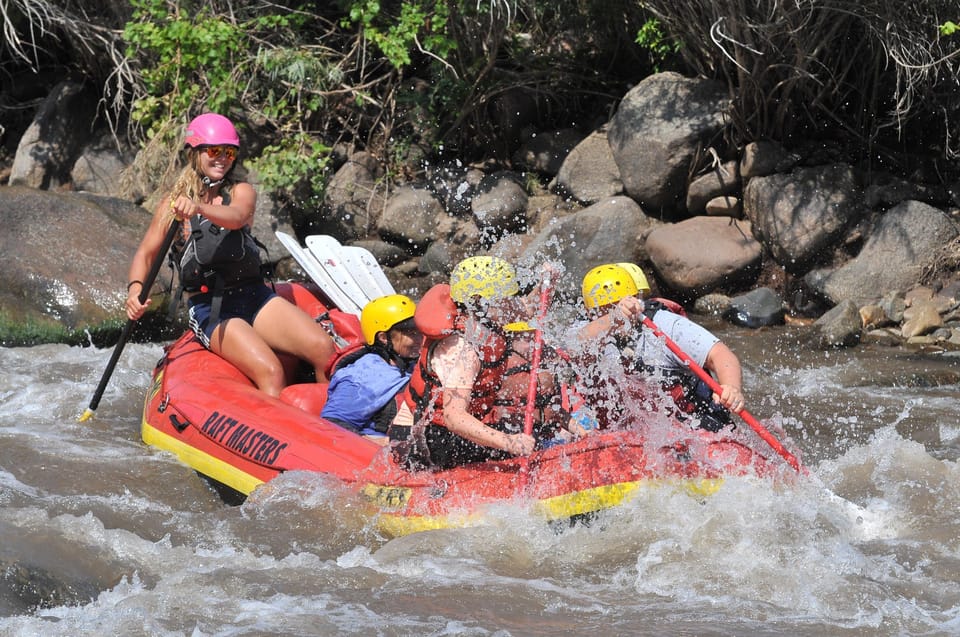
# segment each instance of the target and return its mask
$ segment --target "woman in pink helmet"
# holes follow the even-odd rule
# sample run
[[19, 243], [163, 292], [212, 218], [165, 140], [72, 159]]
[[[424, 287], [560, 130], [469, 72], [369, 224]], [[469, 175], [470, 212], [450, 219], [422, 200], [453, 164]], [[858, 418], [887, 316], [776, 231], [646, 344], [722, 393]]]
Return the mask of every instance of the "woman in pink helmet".
[[326, 380], [323, 371], [336, 349], [330, 336], [306, 313], [276, 294], [263, 280], [258, 244], [251, 233], [257, 195], [251, 184], [230, 178], [240, 145], [238, 134], [230, 120], [221, 115], [206, 112], [189, 122], [184, 139], [186, 164], [170, 194], [160, 203], [130, 265], [126, 310], [129, 319], [138, 320], [151, 302], [139, 303], [142, 285], [163, 244], [170, 223], [175, 218], [183, 221], [183, 235], [178, 249], [181, 285], [188, 296], [190, 326], [204, 345], [236, 366], [266, 393], [277, 397], [286, 383], [285, 369], [277, 353], [284, 353], [306, 360], [314, 366], [318, 380]]

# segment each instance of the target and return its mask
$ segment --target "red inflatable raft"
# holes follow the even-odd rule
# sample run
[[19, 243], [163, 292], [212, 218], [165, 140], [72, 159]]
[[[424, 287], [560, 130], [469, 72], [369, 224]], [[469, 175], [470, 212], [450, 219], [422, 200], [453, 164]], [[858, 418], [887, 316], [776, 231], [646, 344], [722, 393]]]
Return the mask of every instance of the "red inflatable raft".
[[[551, 520], [570, 518], [620, 505], [645, 485], [669, 483], [703, 496], [718, 490], [725, 476], [747, 474], [770, 475], [778, 466], [733, 437], [696, 430], [679, 423], [665, 436], [661, 430], [655, 444], [645, 438], [642, 426], [624, 431], [604, 431], [573, 442], [538, 451], [530, 457], [475, 464], [444, 471], [409, 473], [394, 463], [387, 449], [318, 417], [326, 386], [314, 383], [289, 386], [277, 400], [258, 391], [246, 377], [220, 357], [207, 351], [188, 333], [169, 346], [154, 371], [143, 414], [142, 437], [146, 444], [174, 453], [180, 460], [231, 493], [247, 495], [282, 472], [295, 470], [327, 473], [363, 494], [384, 533], [395, 536], [423, 530], [478, 523], [485, 504], [522, 499]], [[300, 284], [281, 284], [278, 290], [316, 317], [327, 311], [323, 304]]]

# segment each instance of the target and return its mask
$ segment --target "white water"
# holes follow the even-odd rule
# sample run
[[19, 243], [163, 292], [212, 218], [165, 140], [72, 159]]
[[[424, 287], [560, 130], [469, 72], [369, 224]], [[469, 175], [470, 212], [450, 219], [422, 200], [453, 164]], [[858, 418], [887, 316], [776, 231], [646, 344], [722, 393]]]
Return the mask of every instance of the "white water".
[[649, 490], [625, 507], [605, 513], [589, 525], [557, 530], [526, 514], [519, 506], [501, 506], [486, 527], [423, 533], [387, 541], [334, 484], [307, 474], [286, 474], [241, 507], [225, 507], [191, 470], [139, 441], [139, 412], [151, 369], [161, 353], [158, 345], [128, 345], [93, 420], [78, 424], [111, 352], [56, 346], [0, 349], [0, 635], [572, 635], [947, 635], [960, 634], [960, 400], [957, 383], [923, 386], [908, 379], [957, 367], [958, 359], [863, 348], [843, 352], [811, 353], [793, 343], [787, 329], [752, 332], [718, 328], [743, 359], [752, 413], [766, 422], [782, 423], [813, 475], [794, 486], [775, 487], [759, 479], [729, 479], [716, 494], [702, 501], [669, 489]]

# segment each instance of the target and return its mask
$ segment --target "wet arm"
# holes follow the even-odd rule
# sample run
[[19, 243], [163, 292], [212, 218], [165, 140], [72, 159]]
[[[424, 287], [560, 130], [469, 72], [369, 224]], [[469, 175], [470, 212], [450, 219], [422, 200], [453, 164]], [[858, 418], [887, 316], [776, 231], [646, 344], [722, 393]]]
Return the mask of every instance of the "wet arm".
[[470, 441], [483, 446], [502, 450], [515, 455], [528, 455], [533, 451], [534, 443], [533, 437], [522, 434], [509, 434], [497, 430], [484, 424], [470, 414], [467, 410], [470, 399], [470, 389], [444, 389], [444, 424], [451, 431]]
[[710, 349], [703, 367], [714, 374], [722, 390], [720, 395], [714, 394], [714, 400], [735, 411], [741, 410], [744, 406], [744, 397], [742, 391], [742, 370], [740, 362], [736, 355], [723, 343], [719, 341]]
[[173, 218], [170, 213], [168, 200], [164, 199], [158, 207], [145, 234], [132, 258], [128, 272], [127, 300], [125, 305], [128, 318], [135, 321], [140, 318], [150, 304], [150, 298], [143, 305], [139, 301], [139, 297], [143, 288], [143, 282], [147, 277], [152, 266], [158, 257], [163, 257], [159, 253]]

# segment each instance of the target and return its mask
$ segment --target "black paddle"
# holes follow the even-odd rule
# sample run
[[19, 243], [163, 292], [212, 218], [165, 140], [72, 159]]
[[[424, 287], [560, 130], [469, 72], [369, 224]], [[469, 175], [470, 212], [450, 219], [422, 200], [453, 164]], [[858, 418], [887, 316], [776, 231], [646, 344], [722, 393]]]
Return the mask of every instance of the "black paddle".
[[[92, 417], [97, 408], [123, 349], [132, 331], [136, 320], [128, 320], [123, 329], [109, 361], [88, 407], [79, 418], [78, 422], [84, 422]], [[167, 252], [175, 239], [180, 227], [180, 220], [174, 219], [171, 224], [164, 239], [162, 246], [145, 279], [142, 283], [139, 298], [141, 304], [145, 303], [161, 267]]]

